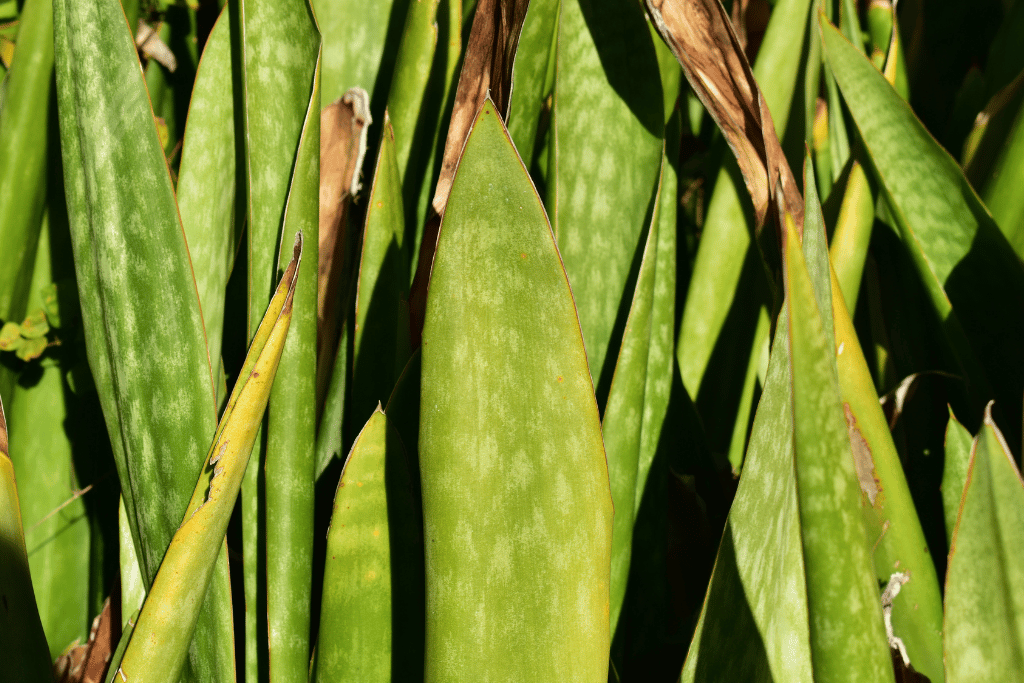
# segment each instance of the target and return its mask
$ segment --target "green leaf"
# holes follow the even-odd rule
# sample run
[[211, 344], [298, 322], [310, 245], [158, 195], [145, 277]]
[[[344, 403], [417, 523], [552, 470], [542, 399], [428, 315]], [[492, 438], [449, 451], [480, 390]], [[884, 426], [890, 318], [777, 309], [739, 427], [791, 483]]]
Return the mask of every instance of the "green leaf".
[[[308, 639], [310, 602], [315, 420], [315, 343], [309, 342], [311, 324], [315, 341], [317, 240], [308, 238], [293, 329], [281, 362], [281, 379], [271, 394], [265, 450], [252, 459], [243, 486], [243, 557], [246, 610], [246, 681], [294, 680], [308, 675]], [[320, 106], [319, 73], [320, 36], [308, 4], [299, 0], [263, 2], [240, 1], [245, 124], [249, 264], [248, 313], [250, 338], [268, 302], [281, 265], [283, 237], [301, 227], [310, 236], [317, 234], [317, 204]], [[259, 655], [259, 648], [270, 648], [269, 673]], [[258, 620], [260, 614], [267, 614], [267, 624]], [[259, 482], [275, 481], [271, 487]]]
[[5, 90], [2, 123], [0, 127], [0, 318], [17, 319], [25, 314], [36, 244], [47, 191], [48, 125], [51, 96], [51, 78], [54, 63], [53, 14], [51, 0], [27, 0], [21, 12], [18, 30], [16, 58], [4, 83]]
[[423, 562], [422, 529], [418, 498], [414, 494], [407, 455], [397, 434], [378, 405], [357, 438], [348, 457], [336, 493], [328, 538], [319, 636], [312, 681], [366, 681], [419, 680], [423, 675]]
[[[50, 657], [32, 586], [14, 470], [8, 449], [8, 432], [2, 401], [0, 399], [0, 595], [4, 608], [0, 612], [0, 636], [4, 642], [5, 659], [0, 666], [5, 680], [23, 682], [51, 680]], [[21, 448], [16, 441], [15, 448]]]
[[809, 620], [795, 476], [791, 371], [788, 315], [781, 315], [778, 321], [763, 393], [758, 404], [743, 469], [728, 518], [700, 619], [693, 637], [681, 678], [684, 683], [695, 681], [812, 681]]
[[[81, 489], [80, 474], [89, 471], [81, 456], [76, 469], [68, 424], [69, 414], [61, 368], [51, 364], [40, 366], [38, 381], [18, 383], [9, 412], [11, 441], [18, 445], [11, 455], [21, 498], [21, 510], [32, 580], [40, 616], [53, 660], [76, 639], [87, 641], [89, 618], [89, 563], [90, 531]], [[48, 219], [44, 219], [37, 250], [31, 290], [35, 293], [28, 303], [33, 306], [40, 304], [39, 285], [52, 280]]]
[[860, 164], [854, 160], [847, 180], [838, 218], [835, 227], [829, 251], [832, 262], [836, 271], [842, 294], [848, 310], [855, 311], [873, 226], [875, 213], [873, 196], [865, 173]]
[[805, 246], [811, 253], [806, 261], [791, 220], [787, 218], [784, 264], [792, 366], [795, 467], [809, 611], [811, 655], [816, 680], [894, 680], [866, 531], [860, 512], [860, 494], [838, 387], [829, 313], [819, 314], [822, 289], [811, 282], [816, 262], [825, 254], [824, 234], [816, 250], [812, 244], [810, 222], [805, 230]]
[[21, 335], [21, 328], [19, 324], [14, 322], [9, 322], [4, 324], [0, 331], [0, 351], [16, 351], [24, 341]]
[[[714, 183], [682, 315], [677, 352], [678, 363], [685, 388], [699, 405], [714, 450], [724, 451], [734, 431], [741, 431], [745, 439], [750, 402], [754, 388], [754, 372], [762, 365], [768, 338], [768, 326], [761, 323], [760, 345], [752, 346], [767, 290], [757, 246], [752, 242], [753, 218], [743, 181], [733, 157], [728, 152]], [[801, 51], [793, 47], [805, 41], [810, 0], [779, 0], [772, 12], [753, 70], [780, 138], [786, 132], [797, 92], [797, 80], [801, 73]], [[742, 445], [731, 449], [734, 467], [738, 472]], [[709, 375], [709, 366], [714, 358], [730, 359], [712, 366]], [[739, 414], [734, 415], [738, 393], [741, 397]], [[704, 387], [705, 376], [715, 378]], [[737, 357], [747, 360], [746, 364], [734, 362]]]
[[1024, 257], [1024, 203], [1018, 191], [1024, 180], [1024, 107], [1022, 105], [995, 165], [992, 175], [982, 189], [982, 198], [1002, 231], [1018, 255]]
[[370, 415], [377, 404], [386, 401], [410, 355], [407, 278], [408, 266], [403, 245], [405, 231], [401, 183], [398, 171], [395, 134], [386, 111], [385, 113], [375, 173], [367, 207], [357, 285], [353, 342], [352, 398], [349, 407], [349, 418], [357, 423], [362, 422]]
[[539, 148], [538, 132], [540, 128], [545, 99], [549, 96], [553, 84], [548, 76], [554, 72], [554, 53], [560, 7], [560, 0], [534, 0], [529, 3], [519, 40], [513, 67], [513, 88], [510, 97], [507, 123], [510, 134], [521, 157], [530, 169]]
[[118, 521], [119, 561], [119, 577], [120, 581], [122, 614], [122, 629], [127, 630], [128, 621], [132, 614], [136, 614], [135, 623], [146, 596], [146, 584], [142, 576], [131, 535], [123, 499], [119, 496]]
[[561, 4], [556, 50], [552, 137], [546, 205], [577, 306], [591, 373], [602, 405], [614, 371], [614, 348], [618, 345], [628, 308], [644, 230], [658, 182], [664, 131], [663, 99], [657, 58], [641, 6], [627, 0], [602, 3], [600, 8], [589, 0], [567, 0]]
[[292, 260], [256, 334], [218, 427], [183, 519], [169, 546], [147, 596], [130, 642], [117, 668], [121, 679], [173, 683], [178, 678], [218, 556], [223, 552], [225, 533], [281, 360], [293, 315], [293, 303], [302, 252], [301, 235], [297, 235]]
[[617, 629], [629, 574], [635, 512], [637, 505], [638, 472], [651, 345], [654, 292], [657, 272], [659, 221], [659, 208], [656, 203], [647, 232], [642, 260], [612, 380], [602, 424], [612, 497], [616, 512], [613, 519], [610, 601], [610, 623], [614, 635]]
[[[994, 396], [1006, 414], [1020, 416], [1024, 380], [1024, 361], [1019, 352], [1024, 335], [1024, 268], [952, 158], [937, 144], [910, 108], [865, 57], [852, 46], [830, 25], [823, 21], [821, 28], [827, 57], [892, 210], [892, 214], [928, 294], [976, 407]], [[1015, 419], [1011, 440], [1019, 443], [1020, 432]]]
[[957, 421], [951, 409], [945, 435], [945, 444], [943, 475], [941, 488], [947, 541], [951, 545], [960, 508], [960, 503], [969, 470], [973, 445], [973, 439], [969, 431], [958, 421]]
[[375, 87], [384, 75], [389, 77], [395, 57], [395, 43], [398, 39], [397, 31], [401, 30], [403, 17], [398, 16], [396, 22], [390, 19], [405, 4], [391, 0], [376, 0], [372, 2], [361, 0], [313, 0], [312, 4], [323, 36], [322, 71], [322, 102], [329, 104], [343, 95], [349, 88], [358, 86], [366, 90], [372, 101]]
[[49, 325], [47, 321], [46, 313], [43, 309], [39, 309], [29, 314], [21, 324], [21, 336], [28, 340], [34, 340], [45, 336], [49, 331]]
[[[187, 505], [189, 493], [216, 421], [213, 384], [198, 298], [166, 163], [159, 145], [135, 47], [119, 4], [111, 0], [85, 4], [58, 0], [54, 3], [57, 88], [65, 186], [88, 357], [111, 440], [127, 511], [144, 576], [151, 581]], [[220, 561], [190, 660], [190, 676], [232, 680], [234, 668], [230, 598], [225, 554]]]
[[245, 210], [244, 187], [238, 176], [244, 165], [236, 162], [242, 152], [236, 142], [236, 123], [240, 118], [240, 83], [236, 89], [234, 74], [239, 57], [232, 49], [231, 33], [237, 31], [235, 14], [228, 8], [222, 12], [207, 41], [196, 77], [189, 108], [189, 116], [182, 149], [177, 189], [178, 207], [188, 246], [203, 316], [211, 359], [215, 366], [219, 363], [223, 335], [225, 291], [241, 236]]
[[1024, 520], [1024, 484], [1006, 442], [993, 420], [990, 403], [986, 409], [983, 427], [975, 439], [950, 551], [946, 582], [946, 605], [944, 638], [947, 679], [951, 683], [983, 680], [1024, 681], [1024, 571], [1019, 560], [1024, 556], [1024, 538], [1020, 533]]
[[419, 442], [424, 512], [427, 600], [426, 680], [568, 680], [606, 682], [609, 644], [608, 613], [612, 507], [598, 414], [572, 297], [541, 203], [490, 100], [486, 101], [467, 141], [442, 223], [428, 297], [422, 347], [422, 404]]

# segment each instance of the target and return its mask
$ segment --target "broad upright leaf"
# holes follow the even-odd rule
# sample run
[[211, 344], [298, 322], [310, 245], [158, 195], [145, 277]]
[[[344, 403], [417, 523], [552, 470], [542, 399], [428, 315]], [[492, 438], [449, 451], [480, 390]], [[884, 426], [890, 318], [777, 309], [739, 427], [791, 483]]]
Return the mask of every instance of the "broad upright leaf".
[[834, 338], [824, 323], [832, 317], [821, 315], [815, 301], [818, 297], [809, 272], [814, 261], [813, 250], [806, 262], [793, 223], [787, 218], [785, 272], [792, 367], [795, 466], [810, 622], [811, 657], [816, 679], [830, 681], [893, 680], [893, 672], [869, 550], [869, 542], [860, 512], [860, 494], [841, 403], [833, 350]]
[[[58, 0], [54, 3], [57, 91], [66, 194], [89, 363], [99, 395], [144, 576], [151, 581], [182, 516], [216, 418], [213, 383], [196, 286], [170, 180], [140, 72], [136, 50], [119, 4], [113, 0], [85, 4]], [[190, 659], [190, 677], [233, 680], [234, 662], [226, 553], [221, 556]]]
[[974, 441], [966, 482], [960, 503], [958, 520], [951, 544], [946, 581], [946, 604], [944, 638], [947, 681], [954, 683], [985, 680], [1013, 682], [1024, 681], [1024, 568], [1019, 561], [1024, 555], [1024, 485], [1009, 448], [991, 416], [991, 403], [986, 409], [983, 427]]
[[[876, 69], [827, 22], [821, 24], [825, 52], [890, 205], [892, 213], [952, 349], [974, 405], [979, 406], [994, 396], [1008, 416], [1020, 416], [1024, 381], [1024, 357], [1019, 353], [1024, 337], [1024, 267], [964, 177], [957, 163], [938, 145], [909, 107]], [[1018, 420], [1012, 421], [1011, 441], [1019, 444]]]
[[320, 627], [312, 680], [327, 683], [347, 681], [368, 683], [423, 679], [423, 566], [422, 525], [406, 452], [399, 437], [378, 405], [357, 438], [347, 459], [336, 493], [329, 531]]
[[235, 72], [240, 69], [239, 56], [232, 50], [232, 34], [237, 15], [226, 7], [211, 32], [199, 65], [189, 107], [189, 117], [185, 131], [177, 189], [178, 206], [188, 245], [204, 320], [212, 366], [216, 369], [220, 363], [224, 319], [225, 291], [241, 236], [245, 215], [244, 177], [239, 173], [244, 167], [244, 150], [240, 149], [241, 133], [235, 126], [240, 123], [241, 83], [236, 83]]
[[322, 62], [322, 102], [333, 102], [353, 86], [363, 88], [372, 99], [375, 93], [375, 86], [389, 78], [393, 63], [386, 62], [389, 57], [394, 62], [394, 54], [387, 54], [388, 38], [395, 37], [402, 26], [404, 15], [399, 13], [405, 6], [406, 2], [390, 0], [312, 0], [320, 30], [324, 36]]
[[641, 8], [629, 0], [614, 0], [599, 5], [591, 0], [565, 0], [560, 10], [556, 51], [552, 132], [546, 207], [577, 305], [591, 373], [602, 402], [614, 371], [614, 352], [609, 354], [610, 344], [616, 344], [630, 304], [629, 287], [642, 246], [641, 239], [658, 180], [664, 127], [662, 95], [657, 59]]
[[572, 297], [541, 203], [492, 103], [486, 100], [466, 145], [440, 232], [428, 298], [422, 348], [422, 400], [419, 444], [424, 512], [427, 600], [426, 681], [530, 680], [603, 682], [607, 680], [609, 574], [612, 508], [598, 414]]
[[0, 613], [0, 634], [4, 644], [5, 658], [1, 666], [5, 680], [25, 683], [49, 680], [52, 675], [50, 669], [50, 658], [32, 587], [14, 471], [8, 448], [8, 432], [2, 403], [0, 399], [0, 597], [4, 606]]
[[257, 331], [213, 439], [183, 519], [169, 546], [147, 596], [122, 660], [115, 664], [120, 680], [172, 683], [178, 679], [217, 557], [223, 551], [225, 535], [282, 356], [293, 315], [293, 304], [302, 252], [302, 237], [297, 234], [292, 259]]

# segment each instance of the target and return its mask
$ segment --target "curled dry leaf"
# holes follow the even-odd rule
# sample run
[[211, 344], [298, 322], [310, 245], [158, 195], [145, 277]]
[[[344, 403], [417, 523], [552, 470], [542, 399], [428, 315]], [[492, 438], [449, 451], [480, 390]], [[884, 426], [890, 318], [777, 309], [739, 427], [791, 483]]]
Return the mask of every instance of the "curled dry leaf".
[[157, 29], [140, 20], [135, 38], [137, 49], [142, 52], [144, 56], [157, 62], [173, 73], [177, 65], [176, 58], [173, 52], [160, 37]]
[[719, 0], [647, 0], [647, 6], [658, 30], [679, 61], [691, 86], [723, 132], [736, 157], [754, 206], [756, 226], [759, 232], [767, 217], [770, 206], [775, 205], [781, 227], [783, 211], [791, 214], [800, 234], [803, 226], [803, 199], [781, 148], [770, 113], [753, 75], [742, 46]]
[[432, 205], [437, 215], [443, 215], [459, 159], [478, 111], [489, 94], [503, 120], [507, 121], [508, 109], [512, 87], [513, 62], [528, 7], [528, 0], [480, 0], [475, 13], [457, 89], [442, 161], [442, 165]]
[[[338, 291], [344, 259], [346, 213], [350, 201], [360, 190], [359, 176], [367, 146], [367, 130], [371, 123], [369, 95], [363, 88], [353, 87], [321, 112], [319, 215], [318, 312], [318, 359], [334, 358], [333, 352], [337, 339], [337, 296], [328, 296]], [[318, 361], [317, 396], [322, 396], [330, 377], [331, 367], [329, 362]]]

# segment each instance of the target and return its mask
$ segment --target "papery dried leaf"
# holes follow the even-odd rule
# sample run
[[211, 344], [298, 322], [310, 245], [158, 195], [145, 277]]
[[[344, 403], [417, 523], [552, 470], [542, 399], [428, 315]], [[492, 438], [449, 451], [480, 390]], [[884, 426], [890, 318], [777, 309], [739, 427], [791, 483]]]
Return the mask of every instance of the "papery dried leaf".
[[115, 632], [115, 625], [119, 620], [114, 619], [109, 596], [101, 612], [93, 621], [88, 641], [71, 648], [60, 656], [54, 664], [54, 678], [60, 683], [101, 683], [112, 655], [118, 644], [119, 633]]
[[753, 203], [757, 230], [763, 226], [771, 205], [775, 204], [780, 215], [788, 211], [801, 234], [803, 222], [803, 201], [778, 139], [770, 113], [728, 16], [718, 0], [647, 0], [648, 9], [660, 33], [679, 61], [691, 86], [723, 132], [736, 157]]
[[512, 84], [513, 64], [528, 5], [528, 0], [480, 0], [475, 13], [457, 89], [440, 172], [432, 204], [437, 215], [443, 215], [456, 169], [472, 125], [485, 99], [489, 94], [503, 120], [507, 120]]
[[[350, 88], [342, 97], [321, 111], [319, 214], [318, 312], [318, 359], [333, 358], [333, 352], [337, 339], [337, 303], [335, 294], [339, 288], [344, 257], [346, 213], [350, 201], [360, 190], [359, 176], [367, 146], [367, 131], [372, 121], [369, 109], [369, 96], [363, 88]], [[317, 397], [322, 396], [330, 377], [330, 363], [319, 361], [317, 375]]]

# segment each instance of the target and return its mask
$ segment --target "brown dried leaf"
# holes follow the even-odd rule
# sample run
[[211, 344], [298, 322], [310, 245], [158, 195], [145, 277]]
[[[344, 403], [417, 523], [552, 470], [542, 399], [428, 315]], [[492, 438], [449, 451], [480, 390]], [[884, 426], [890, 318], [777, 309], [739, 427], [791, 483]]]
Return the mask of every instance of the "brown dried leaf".
[[110, 598], [108, 597], [100, 614], [94, 619], [87, 643], [73, 647], [58, 657], [53, 668], [55, 680], [59, 683], [103, 683], [103, 677], [119, 639], [119, 628], [115, 629], [115, 621]]
[[334, 347], [337, 342], [337, 291], [341, 284], [344, 255], [346, 215], [349, 204], [360, 188], [359, 176], [367, 146], [367, 130], [372, 122], [369, 110], [369, 96], [364, 89], [356, 87], [348, 90], [344, 95], [321, 111], [319, 214], [318, 312], [318, 345], [317, 396], [322, 397], [330, 377], [331, 363], [324, 360], [334, 358]]
[[485, 99], [489, 94], [503, 120], [507, 120], [512, 83], [513, 63], [528, 5], [528, 0], [480, 0], [475, 13], [461, 71], [443, 156], [441, 169], [432, 203], [433, 209], [439, 216], [443, 215], [459, 159], [474, 120]]
[[753, 203], [757, 230], [762, 227], [773, 204], [779, 219], [785, 212], [791, 214], [800, 234], [803, 226], [803, 201], [792, 172], [784, 156], [769, 112], [732, 24], [718, 0], [646, 0], [656, 27], [679, 61], [692, 88], [721, 129], [736, 157]]
[[8, 441], [8, 433], [2, 401], [2, 397], [0, 397], [0, 456], [9, 458]]
[[879, 492], [878, 481], [872, 454], [870, 447], [864, 438], [857, 424], [857, 420], [848, 403], [844, 402], [843, 404], [857, 477], [861, 490], [867, 497], [870, 505], [874, 506]]

